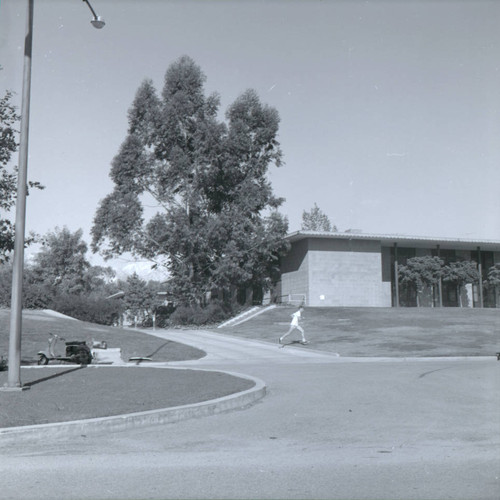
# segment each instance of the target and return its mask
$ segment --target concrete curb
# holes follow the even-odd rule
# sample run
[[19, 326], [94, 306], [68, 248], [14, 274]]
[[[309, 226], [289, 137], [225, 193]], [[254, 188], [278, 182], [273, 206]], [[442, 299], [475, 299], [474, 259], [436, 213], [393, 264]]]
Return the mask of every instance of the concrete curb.
[[[112, 416], [81, 420], [26, 426], [12, 427], [0, 429], [0, 445], [11, 443], [25, 442], [30, 440], [67, 438], [100, 434], [106, 432], [114, 432], [154, 425], [161, 425], [194, 418], [212, 415], [249, 406], [265, 396], [267, 387], [263, 381], [255, 377], [234, 372], [218, 370], [205, 370], [201, 369], [198, 371], [215, 371], [253, 381], [256, 385], [248, 390], [211, 400], [187, 405]], [[170, 369], [187, 370], [188, 368], [165, 366]]]

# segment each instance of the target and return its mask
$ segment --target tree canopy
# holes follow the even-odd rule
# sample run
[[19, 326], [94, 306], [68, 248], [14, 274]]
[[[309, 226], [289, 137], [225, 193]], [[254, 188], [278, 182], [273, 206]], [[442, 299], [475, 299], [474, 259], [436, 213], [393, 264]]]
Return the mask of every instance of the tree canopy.
[[477, 283], [479, 279], [477, 263], [473, 261], [456, 261], [448, 264], [443, 271], [443, 281], [453, 283], [460, 287], [468, 284]]
[[496, 287], [500, 287], [500, 264], [498, 263], [492, 266], [488, 271], [487, 278], [488, 283], [492, 286]]
[[183, 56], [167, 68], [162, 92], [159, 96], [151, 81], [146, 79], [139, 88], [128, 114], [128, 133], [111, 165], [110, 176], [114, 183], [114, 190], [101, 201], [94, 218], [92, 248], [107, 257], [119, 255], [125, 252], [153, 260], [169, 269], [171, 288], [181, 302], [201, 302], [206, 293], [214, 289], [256, 285], [267, 287], [276, 276], [280, 254], [287, 248], [283, 238], [287, 230], [287, 220], [277, 210], [283, 200], [275, 196], [267, 176], [269, 165], [280, 166], [282, 154], [277, 139], [280, 117], [275, 109], [261, 103], [255, 91], [247, 90], [230, 105], [223, 121], [219, 121], [219, 98], [217, 94], [206, 96], [204, 91], [205, 75], [190, 57]]
[[427, 286], [432, 290], [438, 283], [443, 274], [444, 261], [440, 258], [436, 256], [424, 256], [420, 257], [413, 257], [408, 259], [406, 265], [402, 265], [398, 266], [398, 278], [400, 283], [404, 285], [409, 285], [415, 287], [417, 300], [417, 305], [420, 306], [420, 295]]
[[114, 277], [114, 272], [110, 267], [92, 266], [87, 258], [88, 246], [82, 238], [83, 230], [78, 230], [73, 233], [67, 228], [56, 228], [53, 232], [49, 232], [40, 239], [41, 247], [25, 270], [25, 279], [29, 280], [25, 291], [32, 296], [27, 298], [30, 306], [46, 306], [58, 296], [81, 295], [87, 295], [104, 288], [107, 283]]
[[[17, 172], [16, 168], [9, 168], [13, 154], [17, 151], [18, 145], [17, 139], [18, 131], [16, 127], [20, 119], [17, 109], [12, 102], [13, 95], [13, 91], [6, 91], [3, 97], [0, 98], [0, 263], [7, 260], [9, 252], [13, 251], [14, 245], [14, 227], [9, 216], [11, 210], [15, 204], [17, 191]], [[43, 189], [39, 183], [29, 181], [28, 186]], [[34, 235], [30, 235], [26, 240], [28, 244], [34, 240]]]
[[66, 227], [62, 229], [57, 229], [53, 232], [49, 232], [42, 240], [42, 248], [34, 257], [34, 261], [33, 270], [42, 277], [44, 282], [50, 282], [59, 289], [70, 294], [81, 293], [85, 288], [85, 276], [87, 271], [91, 266], [86, 257], [87, 245], [82, 239], [83, 232], [81, 229], [73, 233]]
[[456, 285], [457, 293], [460, 306], [463, 306], [462, 297], [462, 290], [465, 285], [470, 284], [478, 283], [480, 282], [477, 263], [473, 261], [455, 261], [457, 262], [452, 262], [445, 266], [443, 270], [443, 281]]
[[8, 91], [4, 95], [0, 100], [0, 262], [4, 259], [7, 252], [12, 251], [14, 244], [14, 228], [7, 215], [15, 202], [16, 186], [16, 176], [14, 172], [8, 170], [7, 167], [13, 155], [17, 150], [17, 132], [16, 125], [20, 118], [15, 107], [12, 103], [12, 92]]
[[313, 231], [336, 232], [338, 227], [332, 224], [328, 216], [320, 209], [316, 203], [315, 203], [313, 208], [309, 211], [303, 211], [302, 218], [302, 222], [301, 229], [308, 231]]
[[[82, 238], [82, 230], [72, 232], [64, 226], [63, 230], [58, 228], [40, 238], [41, 247], [32, 259], [28, 259], [23, 274], [23, 306], [27, 308], [49, 308], [80, 319], [109, 324], [117, 313], [116, 302], [103, 300], [117, 290], [114, 283], [115, 273], [110, 267], [94, 266], [87, 260], [87, 245]], [[10, 295], [12, 267], [9, 261], [0, 265], [0, 307], [10, 307]]]
[[415, 257], [408, 259], [407, 264], [399, 266], [398, 271], [400, 283], [413, 283], [419, 291], [426, 286], [433, 286], [437, 284], [443, 273], [443, 269], [444, 261], [438, 257], [434, 256], [424, 256], [420, 257]]

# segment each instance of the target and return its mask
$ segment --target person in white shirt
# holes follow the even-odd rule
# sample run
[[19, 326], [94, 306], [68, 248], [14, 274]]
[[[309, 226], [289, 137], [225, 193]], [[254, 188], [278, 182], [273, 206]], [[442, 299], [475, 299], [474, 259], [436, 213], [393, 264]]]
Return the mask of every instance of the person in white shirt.
[[300, 343], [306, 344], [310, 343], [306, 339], [304, 330], [299, 323], [302, 317], [303, 306], [301, 305], [296, 312], [292, 314], [292, 320], [288, 332], [279, 338], [279, 343], [282, 344], [285, 337], [287, 337], [293, 330], [297, 329], [301, 333], [302, 339]]

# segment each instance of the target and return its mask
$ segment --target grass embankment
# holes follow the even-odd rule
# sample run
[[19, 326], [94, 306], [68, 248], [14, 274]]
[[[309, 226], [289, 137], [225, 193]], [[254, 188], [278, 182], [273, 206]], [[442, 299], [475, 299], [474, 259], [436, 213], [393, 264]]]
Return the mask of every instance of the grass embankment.
[[[318, 349], [338, 353], [342, 356], [381, 357], [485, 356], [495, 355], [500, 349], [500, 309], [440, 308], [305, 308], [302, 325], [311, 344], [307, 348]], [[239, 325], [221, 328], [214, 331], [246, 338], [277, 342], [280, 335], [286, 332], [295, 308], [283, 306], [279, 306]], [[300, 334], [296, 332], [288, 338], [300, 339]]]
[[[0, 427], [62, 421], [111, 415], [178, 405], [219, 397], [249, 388], [249, 381], [221, 373], [210, 374], [194, 370], [180, 371], [140, 367], [90, 367], [83, 369], [76, 365], [22, 368], [22, 382], [33, 389], [20, 393], [0, 393]], [[303, 326], [312, 344], [298, 347], [337, 352], [342, 356], [391, 357], [448, 356], [493, 356], [500, 350], [499, 329], [500, 309], [450, 309], [305, 308]], [[171, 342], [129, 329], [111, 328], [59, 317], [40, 311], [23, 311], [22, 358], [26, 364], [36, 363], [38, 351], [45, 348], [50, 331], [71, 340], [105, 340], [109, 347], [121, 347], [124, 361], [133, 356], [149, 356], [155, 361], [175, 361], [201, 358], [205, 352], [175, 342]], [[287, 331], [291, 313], [296, 309], [288, 307], [278, 307], [240, 325], [213, 330], [219, 333], [276, 343], [280, 335]], [[0, 355], [6, 356], [8, 349], [9, 311], [0, 310]], [[0, 386], [7, 380], [7, 372], [0, 372]]]
[[[205, 352], [186, 345], [166, 340], [127, 329], [103, 326], [53, 315], [43, 311], [29, 311], [23, 311], [22, 334], [22, 364], [31, 364], [37, 362], [37, 352], [47, 349], [47, 342], [50, 333], [54, 333], [71, 341], [77, 340], [84, 341], [90, 346], [93, 339], [97, 341], [106, 341], [109, 348], [122, 348], [122, 359], [126, 361], [133, 356], [144, 356], [149, 357], [154, 361], [179, 361], [197, 359], [205, 356]], [[0, 356], [8, 357], [10, 310], [0, 309]], [[57, 352], [64, 354], [64, 342], [60, 342], [56, 347]]]
[[[128, 366], [83, 367], [73, 364], [51, 364], [46, 367], [21, 367], [21, 383], [31, 389], [23, 392], [0, 392], [0, 428], [102, 417], [196, 403], [218, 398], [249, 389], [255, 384], [251, 381], [223, 373], [192, 370], [182, 370]], [[37, 364], [37, 351], [46, 348], [49, 333], [55, 333], [69, 340], [107, 341], [109, 348], [122, 348], [122, 359], [126, 361], [132, 356], [149, 356], [154, 361], [178, 361], [196, 359], [206, 356], [204, 351], [128, 329], [107, 327], [60, 317], [41, 311], [23, 311], [22, 353], [23, 365]], [[8, 352], [10, 311], [0, 309], [0, 355], [6, 357]], [[7, 382], [8, 372], [3, 370], [0, 374], [0, 386]], [[64, 345], [62, 341], [58, 352], [64, 353]]]
[[[63, 365], [21, 369], [22, 383], [31, 389], [21, 392], [0, 392], [0, 428], [50, 423], [111, 416], [191, 404], [215, 399], [249, 389], [255, 384], [251, 381], [223, 373], [192, 370], [179, 370], [138, 366], [92, 366], [68, 365]], [[7, 372], [0, 372], [0, 385], [7, 381]]]

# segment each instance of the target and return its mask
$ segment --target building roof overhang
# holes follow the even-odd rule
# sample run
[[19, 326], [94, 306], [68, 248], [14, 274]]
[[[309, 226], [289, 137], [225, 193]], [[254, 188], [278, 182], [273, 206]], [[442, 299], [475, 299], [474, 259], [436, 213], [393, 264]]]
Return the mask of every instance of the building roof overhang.
[[292, 243], [302, 240], [309, 239], [318, 239], [345, 240], [376, 241], [380, 242], [382, 246], [391, 246], [421, 248], [435, 248], [439, 246], [440, 249], [471, 250], [498, 251], [500, 251], [500, 241], [490, 240], [474, 240], [453, 238], [425, 237], [398, 235], [393, 235], [389, 234], [385, 235], [372, 234], [357, 232], [343, 232], [297, 231], [287, 235], [286, 239]]

